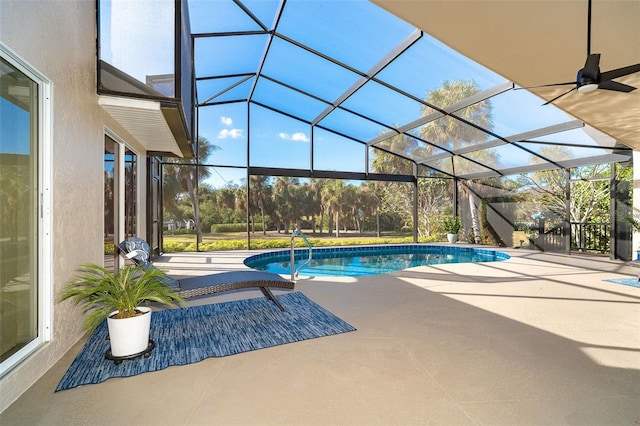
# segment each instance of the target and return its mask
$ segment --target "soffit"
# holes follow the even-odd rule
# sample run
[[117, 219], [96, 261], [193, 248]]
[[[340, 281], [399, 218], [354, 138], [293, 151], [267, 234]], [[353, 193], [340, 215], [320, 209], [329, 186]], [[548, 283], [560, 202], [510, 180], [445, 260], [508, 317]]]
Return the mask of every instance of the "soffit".
[[168, 124], [160, 102], [136, 99], [100, 95], [99, 100], [99, 105], [121, 125], [149, 152], [171, 153], [182, 158], [183, 154], [172, 131]]
[[[573, 81], [578, 70], [583, 67], [587, 52], [587, 1], [565, 0], [491, 1], [370, 0], [376, 4], [419, 28], [457, 51], [523, 87], [554, 83]], [[640, 63], [640, 1], [593, 0], [592, 12], [591, 53], [602, 53], [600, 65], [602, 71]], [[558, 100], [554, 105], [625, 144], [640, 150], [640, 90], [624, 93], [597, 90], [587, 94], [572, 93]], [[534, 89], [530, 90], [545, 100], [550, 100], [572, 87], [562, 87]], [[615, 80], [640, 89], [640, 72]]]

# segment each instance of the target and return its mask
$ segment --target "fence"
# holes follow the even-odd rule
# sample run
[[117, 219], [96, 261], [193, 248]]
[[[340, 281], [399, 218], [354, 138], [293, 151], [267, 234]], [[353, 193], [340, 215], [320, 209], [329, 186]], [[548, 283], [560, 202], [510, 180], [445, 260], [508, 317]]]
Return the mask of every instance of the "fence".
[[[611, 224], [605, 223], [571, 222], [571, 251], [578, 251], [586, 253], [593, 253], [606, 254], [610, 253], [611, 248], [610, 244], [611, 230]], [[537, 231], [537, 236], [534, 238], [530, 238], [530, 243], [535, 247], [543, 251], [551, 251], [562, 252], [566, 250], [566, 240], [565, 229], [563, 225], [557, 225], [547, 230], [533, 229], [529, 231]]]

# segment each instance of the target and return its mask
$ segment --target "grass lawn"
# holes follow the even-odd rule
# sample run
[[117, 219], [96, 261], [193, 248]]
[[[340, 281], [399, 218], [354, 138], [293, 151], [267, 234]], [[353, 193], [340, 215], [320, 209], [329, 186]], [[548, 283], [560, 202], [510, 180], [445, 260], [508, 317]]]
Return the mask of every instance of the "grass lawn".
[[[359, 245], [392, 244], [413, 243], [413, 237], [407, 233], [386, 233], [380, 238], [370, 234], [362, 234], [355, 232], [340, 232], [340, 239], [328, 233], [313, 233], [309, 231], [304, 233], [312, 247]], [[235, 233], [212, 233], [203, 235], [203, 241], [199, 246], [199, 251], [234, 250], [247, 249], [247, 234], [242, 232]], [[250, 233], [251, 249], [277, 248], [290, 248], [291, 234], [269, 231], [264, 236], [262, 232]], [[196, 251], [196, 234], [188, 234], [172, 235], [164, 233], [163, 252]], [[295, 238], [296, 247], [306, 247], [304, 241], [300, 238]], [[438, 238], [419, 238], [419, 242], [436, 242]]]

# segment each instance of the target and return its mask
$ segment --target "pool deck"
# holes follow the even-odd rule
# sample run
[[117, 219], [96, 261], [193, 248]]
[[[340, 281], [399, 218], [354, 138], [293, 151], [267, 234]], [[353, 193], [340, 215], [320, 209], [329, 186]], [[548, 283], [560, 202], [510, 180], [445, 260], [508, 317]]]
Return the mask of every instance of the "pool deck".
[[[526, 250], [500, 249], [513, 257], [501, 262], [423, 266], [386, 275], [351, 278], [308, 278], [298, 281], [296, 289], [357, 328], [355, 332], [291, 344], [198, 363], [53, 393], [54, 388], [83, 344], [82, 340], [53, 368], [0, 416], [1, 425], [112, 425], [125, 419], [127, 424], [180, 425], [332, 425], [503, 424], [507, 425], [576, 424], [583, 425], [640, 424], [640, 289], [602, 280], [635, 276], [640, 270], [625, 263], [594, 256], [547, 254]], [[175, 275], [188, 276], [246, 268], [241, 260], [257, 251], [182, 253], [163, 256], [155, 264]], [[190, 304], [214, 303], [239, 297], [261, 297], [254, 290], [197, 299]]]

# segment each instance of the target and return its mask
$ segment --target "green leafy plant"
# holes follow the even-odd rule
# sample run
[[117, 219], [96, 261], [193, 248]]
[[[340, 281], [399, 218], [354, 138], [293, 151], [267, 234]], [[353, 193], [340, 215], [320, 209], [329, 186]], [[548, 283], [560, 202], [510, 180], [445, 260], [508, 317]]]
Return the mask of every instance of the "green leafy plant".
[[640, 232], [640, 220], [633, 217], [626, 217], [621, 220], [628, 222], [633, 228], [635, 230], [633, 231]]
[[176, 305], [184, 306], [184, 300], [176, 290], [165, 283], [166, 275], [163, 271], [153, 268], [146, 269], [133, 265], [127, 265], [114, 274], [103, 267], [95, 264], [84, 264], [78, 270], [78, 274], [67, 283], [57, 298], [58, 302], [71, 299], [74, 304], [82, 306], [85, 312], [91, 311], [85, 318], [84, 324], [86, 331], [92, 331], [114, 311], [118, 311], [116, 318], [127, 318], [137, 315], [136, 308], [145, 302], [155, 302], [168, 306]]
[[449, 234], [456, 234], [462, 229], [462, 225], [459, 216], [454, 216], [456, 217], [450, 216], [452, 217], [445, 217], [443, 221], [443, 224], [445, 232]]

